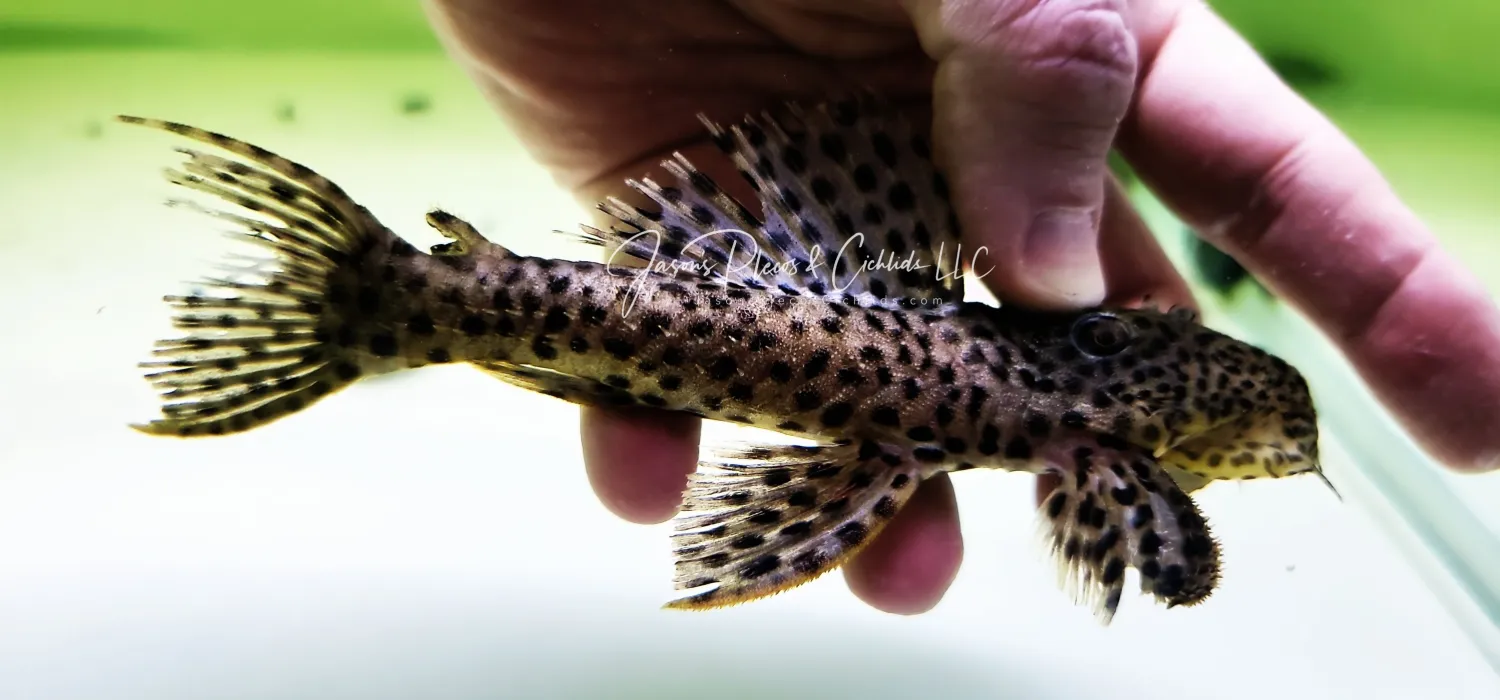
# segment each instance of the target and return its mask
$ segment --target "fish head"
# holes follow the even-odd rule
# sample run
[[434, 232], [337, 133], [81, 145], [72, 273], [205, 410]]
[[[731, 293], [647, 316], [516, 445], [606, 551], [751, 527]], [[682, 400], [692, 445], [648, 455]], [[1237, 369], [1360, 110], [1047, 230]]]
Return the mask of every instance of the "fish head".
[[1201, 325], [1195, 313], [1184, 308], [1168, 312], [1134, 311], [1125, 318], [1145, 336], [1166, 339], [1166, 366], [1174, 380], [1184, 386], [1163, 425], [1164, 439], [1153, 447], [1163, 462], [1204, 480], [1274, 478], [1321, 471], [1316, 407], [1306, 380], [1297, 369], [1275, 355], [1249, 343]]
[[1320, 470], [1316, 411], [1305, 379], [1292, 365], [1258, 347], [1203, 326], [1192, 310], [1181, 308], [1165, 311], [1153, 309], [1097, 309], [1070, 314], [1010, 311], [1011, 340], [1020, 346], [1024, 368], [1060, 390], [1038, 399], [1063, 426], [1121, 438], [1150, 451], [1179, 477], [1201, 484], [1218, 479], [1276, 478]]

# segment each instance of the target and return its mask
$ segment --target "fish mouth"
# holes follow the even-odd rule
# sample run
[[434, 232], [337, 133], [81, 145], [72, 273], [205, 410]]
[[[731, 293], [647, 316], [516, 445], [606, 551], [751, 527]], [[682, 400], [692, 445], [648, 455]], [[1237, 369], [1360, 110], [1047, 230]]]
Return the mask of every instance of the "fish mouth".
[[1156, 447], [1153, 454], [1185, 491], [1192, 492], [1212, 481], [1227, 480], [1276, 479], [1312, 472], [1316, 474], [1332, 489], [1323, 473], [1315, 447], [1284, 435], [1279, 415], [1272, 413], [1260, 420], [1248, 414], [1231, 417], [1214, 425], [1180, 434]]
[[1165, 470], [1184, 492], [1192, 493], [1202, 488], [1215, 479], [1193, 468], [1197, 461], [1189, 457], [1190, 454], [1200, 454], [1195, 451], [1183, 452], [1180, 448], [1184, 445], [1191, 445], [1201, 432], [1181, 438], [1173, 443], [1161, 445], [1154, 451], [1154, 455]]

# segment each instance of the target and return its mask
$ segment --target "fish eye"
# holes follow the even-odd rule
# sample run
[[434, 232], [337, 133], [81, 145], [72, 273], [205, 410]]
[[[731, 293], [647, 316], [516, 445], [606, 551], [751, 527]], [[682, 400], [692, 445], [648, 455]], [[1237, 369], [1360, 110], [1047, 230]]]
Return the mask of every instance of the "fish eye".
[[1106, 313], [1092, 313], [1079, 318], [1073, 325], [1071, 331], [1071, 339], [1076, 348], [1083, 353], [1096, 357], [1110, 357], [1123, 351], [1132, 343], [1135, 337], [1134, 331], [1128, 323], [1116, 316]]

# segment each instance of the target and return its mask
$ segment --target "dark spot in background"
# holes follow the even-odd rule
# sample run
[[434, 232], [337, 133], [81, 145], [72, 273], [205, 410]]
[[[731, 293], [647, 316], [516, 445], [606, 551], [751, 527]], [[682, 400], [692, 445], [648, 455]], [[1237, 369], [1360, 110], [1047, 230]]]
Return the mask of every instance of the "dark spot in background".
[[1109, 153], [1108, 158], [1108, 164], [1112, 173], [1124, 188], [1128, 190], [1132, 185], [1136, 183], [1137, 178], [1132, 168], [1120, 153], [1116, 150], [1112, 149]]
[[283, 123], [293, 123], [296, 119], [296, 109], [294, 104], [290, 101], [282, 101], [276, 106], [274, 114], [276, 121]]
[[1264, 291], [1263, 287], [1232, 257], [1204, 241], [1190, 228], [1184, 227], [1183, 231], [1189, 262], [1197, 281], [1220, 295], [1228, 295], [1247, 282]]
[[424, 113], [430, 110], [432, 105], [431, 99], [428, 95], [421, 93], [410, 93], [401, 99], [400, 108], [401, 113], [409, 115], [416, 115]]
[[[1220, 295], [1229, 295], [1245, 284], [1253, 285], [1263, 293], [1270, 293], [1234, 259], [1201, 239], [1189, 228], [1185, 228], [1183, 233], [1190, 266], [1198, 282]], [[1293, 89], [1304, 94], [1342, 83], [1343, 76], [1330, 64], [1316, 57], [1295, 51], [1267, 50], [1262, 52], [1263, 58], [1276, 74]], [[1140, 182], [1131, 167], [1118, 152], [1111, 150], [1108, 161], [1111, 172], [1126, 189]]]
[[1309, 55], [1288, 51], [1267, 51], [1262, 53], [1265, 61], [1282, 80], [1299, 92], [1313, 91], [1340, 83], [1343, 77], [1329, 64]]
[[101, 123], [96, 121], [90, 121], [84, 126], [83, 134], [86, 139], [93, 140], [101, 138], [103, 133], [103, 128]]
[[0, 52], [76, 50], [87, 49], [151, 49], [189, 46], [194, 43], [181, 36], [136, 27], [115, 27], [81, 24], [33, 22], [0, 21]]

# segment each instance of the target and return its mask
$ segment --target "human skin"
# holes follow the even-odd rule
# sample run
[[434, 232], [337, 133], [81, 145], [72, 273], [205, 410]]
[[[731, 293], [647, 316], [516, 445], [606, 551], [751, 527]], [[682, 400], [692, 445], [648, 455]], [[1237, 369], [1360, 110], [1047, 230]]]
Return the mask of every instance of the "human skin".
[[[1006, 303], [1042, 308], [1079, 308], [1105, 303], [1191, 304], [1191, 295], [1108, 172], [1106, 157], [1113, 146], [1172, 211], [1315, 323], [1355, 367], [1377, 396], [1432, 455], [1455, 470], [1491, 470], [1500, 458], [1500, 311], [1475, 277], [1447, 253], [1348, 137], [1280, 81], [1245, 42], [1198, 0], [427, 0], [429, 15], [441, 38], [542, 165], [581, 200], [591, 204], [678, 150], [742, 198], [750, 195], [706, 140], [696, 113], [724, 122], [791, 100], [813, 102], [852, 87], [867, 86], [900, 104], [932, 129], [935, 155], [947, 172], [968, 248], [988, 247], [977, 268], [995, 268], [982, 281]], [[652, 524], [672, 517], [698, 456], [699, 418], [644, 411], [584, 409], [581, 424], [586, 469], [602, 503], [626, 520]], [[936, 605], [956, 575], [963, 551], [951, 482], [934, 476], [880, 537], [843, 568], [850, 590], [872, 606], [893, 613], [919, 613]]]

